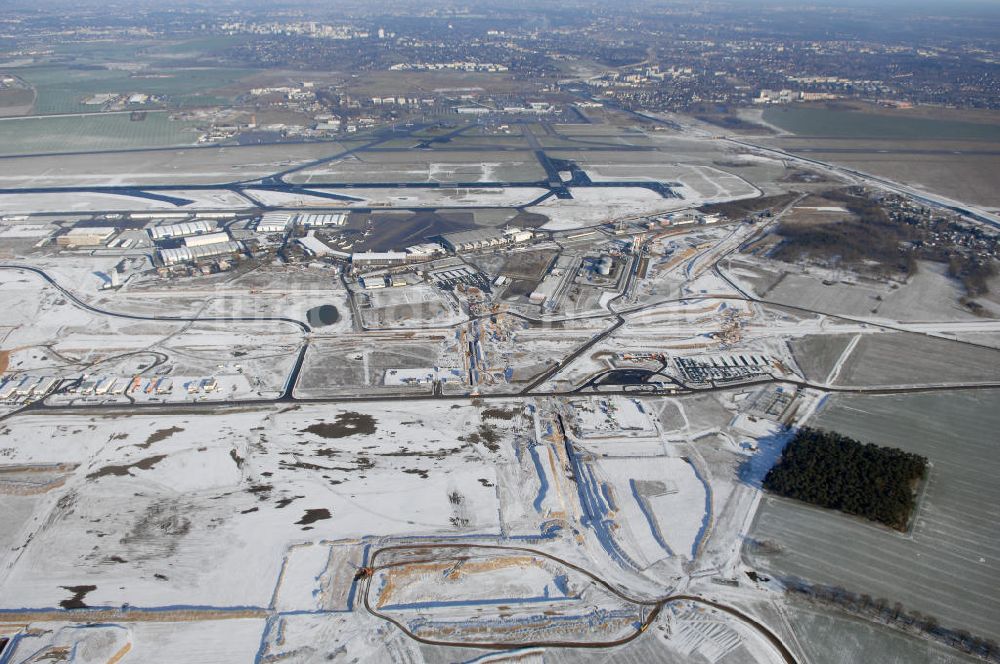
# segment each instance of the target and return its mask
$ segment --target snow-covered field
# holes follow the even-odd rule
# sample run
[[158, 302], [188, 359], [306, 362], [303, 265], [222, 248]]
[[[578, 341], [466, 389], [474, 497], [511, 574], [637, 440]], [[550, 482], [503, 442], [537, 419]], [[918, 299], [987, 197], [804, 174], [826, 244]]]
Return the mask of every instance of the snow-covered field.
[[504, 207], [525, 205], [545, 194], [547, 190], [531, 187], [486, 187], [470, 189], [437, 188], [429, 189], [373, 189], [355, 188], [340, 190], [324, 190], [318, 187], [315, 190], [348, 195], [362, 199], [364, 203], [359, 204], [390, 208], [401, 207]]
[[254, 207], [250, 201], [230, 191], [220, 189], [216, 190], [179, 190], [158, 194], [169, 198], [184, 199], [179, 205], [172, 201], [127, 193], [82, 192], [70, 193], [13, 193], [0, 194], [0, 214], [77, 212], [106, 211], [157, 210], [167, 211], [228, 208], [245, 209]]
[[638, 216], [664, 213], [698, 204], [698, 201], [674, 198], [665, 198], [651, 190], [639, 187], [569, 187], [574, 199], [559, 199], [551, 197], [528, 210], [544, 215], [551, 220], [542, 227], [548, 230], [566, 230], [595, 225], [618, 219]]
[[[535, 158], [520, 160], [521, 155], [512, 155], [509, 161], [488, 161], [442, 162], [430, 157], [425, 161], [387, 161], [368, 162], [352, 158], [318, 165], [292, 175], [288, 181], [312, 185], [325, 183], [418, 182], [468, 183], [475, 182], [536, 181], [544, 179], [545, 174]], [[383, 159], [393, 155], [382, 154]]]
[[[513, 454], [507, 442], [495, 452], [481, 444], [461, 440], [482, 426], [480, 408], [424, 404], [395, 407], [391, 413], [375, 407], [346, 411], [314, 406], [243, 411], [213, 415], [174, 415], [168, 424], [155, 415], [96, 418], [80, 417], [80, 427], [65, 431], [65, 417], [29, 415], [9, 419], [0, 435], [3, 464], [79, 463], [60, 491], [46, 496], [31, 519], [3, 525], [18, 528], [18, 548], [8, 550], [0, 561], [0, 609], [55, 607], [72, 595], [65, 587], [95, 585], [85, 598], [88, 606], [111, 606], [268, 606], [286, 555], [291, 555], [287, 573], [309, 575], [322, 556], [287, 548], [295, 544], [371, 536], [482, 533], [498, 533], [497, 475], [492, 462]], [[287, 605], [304, 595], [292, 585], [280, 594]], [[503, 421], [490, 424], [502, 441], [508, 436]], [[68, 448], [62, 435], [71, 435], [74, 445]]]
[[689, 164], [588, 164], [585, 171], [593, 182], [647, 181], [667, 184], [680, 183], [679, 189], [685, 199], [713, 202], [756, 195], [757, 189], [738, 176], [712, 166]]

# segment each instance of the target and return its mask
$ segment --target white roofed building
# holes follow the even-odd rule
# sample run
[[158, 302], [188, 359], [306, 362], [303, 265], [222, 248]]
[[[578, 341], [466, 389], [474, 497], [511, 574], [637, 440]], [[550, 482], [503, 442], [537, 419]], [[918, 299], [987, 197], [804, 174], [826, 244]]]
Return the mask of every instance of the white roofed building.
[[168, 266], [205, 258], [209, 258], [242, 252], [243, 248], [242, 243], [235, 241], [226, 241], [209, 244], [166, 249], [162, 249], [158, 252], [164, 265]]
[[292, 215], [285, 213], [265, 213], [257, 223], [256, 230], [261, 233], [283, 233], [291, 226]]
[[493, 228], [484, 228], [446, 234], [441, 237], [443, 245], [452, 252], [473, 251], [498, 247], [525, 241], [531, 239], [533, 235], [532, 231], [511, 227], [505, 229]]
[[420, 243], [422, 244], [413, 245], [405, 249], [405, 252], [417, 259], [429, 258], [433, 256], [443, 254], [444, 250], [439, 244], [431, 243]]
[[297, 242], [307, 251], [311, 254], [317, 256], [331, 255], [332, 249], [316, 237], [314, 231], [310, 231], [305, 237], [298, 238]]
[[194, 247], [228, 242], [231, 239], [227, 232], [223, 231], [199, 235], [189, 236], [184, 238], [184, 243], [186, 247]]
[[295, 223], [304, 228], [308, 228], [334, 226], [342, 226], [346, 224], [347, 219], [347, 215], [343, 213], [322, 214], [314, 213], [301, 213], [295, 216]]
[[390, 251], [388, 252], [365, 252], [353, 253], [351, 257], [352, 264], [356, 266], [363, 266], [396, 265], [406, 263], [409, 258], [408, 254], [404, 252], [398, 252]]
[[213, 231], [214, 227], [210, 222], [203, 220], [195, 220], [186, 222], [156, 226], [148, 229], [149, 234], [152, 240], [156, 241], [174, 238], [178, 238], [205, 233], [209, 233]]

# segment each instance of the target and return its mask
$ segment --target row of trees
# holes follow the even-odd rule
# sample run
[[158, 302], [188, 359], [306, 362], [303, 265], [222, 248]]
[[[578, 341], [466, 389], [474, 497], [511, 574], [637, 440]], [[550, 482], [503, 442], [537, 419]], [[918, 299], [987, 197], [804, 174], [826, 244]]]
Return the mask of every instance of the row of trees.
[[802, 427], [784, 450], [780, 461], [765, 477], [763, 486], [766, 490], [822, 507], [839, 510], [878, 522], [899, 530], [905, 530], [915, 502], [915, 485], [924, 475], [926, 464], [924, 457], [899, 450], [862, 443], [837, 433]]
[[1000, 645], [991, 639], [975, 636], [966, 630], [942, 626], [935, 617], [907, 609], [899, 602], [892, 603], [887, 599], [850, 591], [841, 587], [813, 584], [801, 579], [791, 577], [780, 579], [790, 595], [804, 599], [812, 603], [831, 606], [862, 618], [874, 620], [909, 633], [927, 636], [943, 644], [990, 662], [1000, 662]]

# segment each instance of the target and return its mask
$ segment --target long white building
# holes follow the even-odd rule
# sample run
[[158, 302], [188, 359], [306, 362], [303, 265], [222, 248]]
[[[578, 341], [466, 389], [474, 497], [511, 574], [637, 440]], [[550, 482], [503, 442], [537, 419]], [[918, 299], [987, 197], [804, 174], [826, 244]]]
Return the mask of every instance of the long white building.
[[155, 241], [174, 238], [178, 238], [212, 232], [215, 227], [207, 221], [203, 220], [195, 220], [186, 222], [156, 226], [148, 229], [151, 239]]
[[292, 215], [285, 213], [265, 213], [257, 223], [256, 230], [261, 233], [283, 233], [291, 226]]
[[342, 226], [346, 224], [347, 218], [347, 214], [341, 213], [322, 214], [316, 213], [301, 213], [296, 215], [295, 219], [295, 223], [304, 228], [309, 228], [335, 226]]
[[231, 239], [227, 232], [223, 231], [199, 235], [189, 236], [184, 239], [184, 243], [186, 247], [195, 247], [227, 242]]
[[168, 266], [191, 261], [242, 252], [243, 248], [241, 243], [236, 241], [226, 241], [196, 246], [190, 246], [168, 249], [160, 249], [159, 254], [163, 264]]
[[358, 266], [366, 266], [364, 265], [378, 266], [397, 265], [406, 263], [410, 256], [404, 252], [388, 251], [390, 252], [359, 252], [351, 254], [351, 261], [353, 265]]
[[473, 251], [504, 246], [530, 240], [533, 236], [532, 231], [513, 227], [503, 229], [495, 228], [483, 228], [447, 234], [442, 236], [442, 243], [449, 250], [453, 252]]

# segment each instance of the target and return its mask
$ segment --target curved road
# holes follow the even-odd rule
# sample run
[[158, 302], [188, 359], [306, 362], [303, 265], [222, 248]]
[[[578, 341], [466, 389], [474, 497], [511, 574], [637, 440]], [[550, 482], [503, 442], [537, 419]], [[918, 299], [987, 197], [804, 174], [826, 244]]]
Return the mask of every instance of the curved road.
[[311, 333], [311, 328], [305, 323], [295, 319], [284, 317], [193, 317], [171, 316], [152, 316], [122, 313], [98, 308], [82, 300], [73, 293], [62, 286], [42, 269], [29, 266], [10, 264], [0, 264], [0, 270], [17, 270], [31, 272], [39, 276], [79, 307], [93, 313], [125, 319], [150, 321], [173, 322], [280, 322], [296, 326], [304, 333]]
[[[437, 646], [479, 648], [493, 650], [508, 650], [530, 648], [586, 648], [591, 649], [608, 648], [627, 644], [642, 635], [656, 619], [665, 605], [674, 602], [685, 601], [706, 605], [732, 616], [755, 630], [777, 650], [786, 664], [797, 664], [796, 658], [778, 636], [757, 620], [732, 607], [697, 595], [677, 594], [655, 599], [636, 599], [626, 594], [602, 578], [575, 564], [539, 550], [526, 547], [495, 545], [445, 543], [441, 544], [424, 544], [398, 545], [376, 549], [372, 554], [369, 565], [363, 570], [365, 583], [362, 592], [363, 605], [369, 613], [394, 625], [410, 638], [420, 643]], [[460, 561], [468, 558], [461, 556], [434, 556], [419, 560], [410, 559], [379, 566], [375, 563], [381, 554], [396, 551], [432, 551], [443, 550], [494, 551], [509, 551], [534, 555], [549, 559], [588, 578], [619, 598], [631, 604], [651, 608], [644, 621], [636, 631], [624, 637], [610, 641], [545, 641], [512, 643], [472, 641], [452, 641], [429, 639], [416, 635], [399, 621], [373, 608], [370, 602], [370, 582], [374, 573], [381, 570], [414, 564], [452, 560]]]

